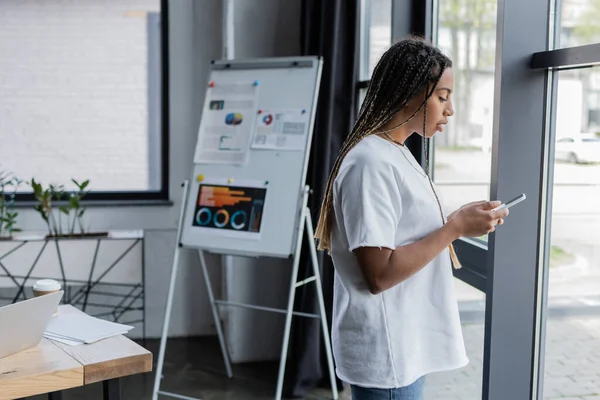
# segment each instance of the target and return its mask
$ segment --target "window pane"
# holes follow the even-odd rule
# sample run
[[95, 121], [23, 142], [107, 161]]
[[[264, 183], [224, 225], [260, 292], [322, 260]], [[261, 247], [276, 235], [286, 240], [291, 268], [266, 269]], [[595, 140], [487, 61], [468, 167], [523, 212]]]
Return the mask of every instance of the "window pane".
[[554, 47], [557, 48], [563, 48], [591, 44], [600, 42], [600, 25], [598, 22], [600, 19], [600, 1], [596, 0], [555, 0], [559, 11], [560, 11], [558, 21], [556, 21], [556, 25], [560, 32], [558, 40]]
[[485, 294], [456, 278], [454, 279], [463, 333], [469, 364], [463, 368], [451, 371], [431, 374], [426, 377], [424, 400], [455, 399], [481, 399], [482, 389], [484, 340], [485, 326]]
[[495, 0], [439, 0], [437, 7], [438, 14], [436, 42], [439, 48], [453, 60], [454, 83], [453, 104], [455, 113], [444, 130], [434, 137], [434, 160], [433, 175], [449, 213], [469, 201], [489, 199], [491, 167], [491, 153], [493, 118], [495, 39], [497, 9]]
[[593, 398], [600, 393], [600, 293], [600, 234], [600, 210], [597, 205], [600, 194], [600, 143], [597, 139], [600, 125], [595, 116], [599, 108], [597, 103], [590, 101], [591, 95], [600, 93], [600, 68], [563, 71], [558, 73], [555, 122], [555, 145], [554, 178], [552, 190], [552, 213], [549, 267], [549, 282], [546, 341], [544, 398], [548, 399], [561, 397]]
[[374, 68], [381, 56], [391, 45], [391, 26], [392, 0], [362, 0], [362, 10], [363, 14], [362, 18], [360, 78], [362, 80], [366, 80], [370, 79]]
[[357, 114], [358, 114], [366, 96], [367, 90], [366, 88], [362, 89], [359, 89], [358, 100], [357, 108], [356, 110]]
[[[0, 169], [11, 171], [24, 180], [36, 179], [46, 185], [53, 182], [73, 189], [71, 178], [81, 181], [89, 179], [91, 191], [140, 191], [160, 189], [160, 112], [161, 108], [160, 71], [160, 0], [136, 0], [67, 2], [63, 0], [13, 0], [0, 3], [0, 93]], [[30, 187], [22, 186], [24, 192]]]

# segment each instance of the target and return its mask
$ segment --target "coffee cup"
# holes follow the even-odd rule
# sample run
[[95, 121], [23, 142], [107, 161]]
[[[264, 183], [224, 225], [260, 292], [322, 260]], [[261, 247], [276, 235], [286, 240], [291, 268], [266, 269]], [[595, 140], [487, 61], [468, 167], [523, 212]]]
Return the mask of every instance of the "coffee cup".
[[34, 284], [33, 289], [34, 296], [37, 297], [57, 292], [61, 290], [61, 286], [59, 282], [55, 280], [51, 279], [43, 279], [39, 280]]
[[[59, 282], [55, 280], [51, 279], [43, 279], [36, 282], [33, 287], [33, 292], [35, 297], [39, 297], [45, 295], [57, 292], [61, 290], [61, 286]], [[57, 315], [58, 311], [58, 307], [54, 314]]]

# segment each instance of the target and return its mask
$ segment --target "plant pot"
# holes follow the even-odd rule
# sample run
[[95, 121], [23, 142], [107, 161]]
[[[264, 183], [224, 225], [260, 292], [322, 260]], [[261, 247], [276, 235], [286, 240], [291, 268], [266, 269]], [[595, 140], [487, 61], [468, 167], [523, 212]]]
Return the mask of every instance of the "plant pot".
[[48, 239], [78, 239], [87, 238], [102, 237], [106, 237], [108, 236], [108, 232], [90, 232], [88, 233], [80, 234], [75, 234], [71, 235], [67, 234], [57, 235], [46, 235], [45, 238]]

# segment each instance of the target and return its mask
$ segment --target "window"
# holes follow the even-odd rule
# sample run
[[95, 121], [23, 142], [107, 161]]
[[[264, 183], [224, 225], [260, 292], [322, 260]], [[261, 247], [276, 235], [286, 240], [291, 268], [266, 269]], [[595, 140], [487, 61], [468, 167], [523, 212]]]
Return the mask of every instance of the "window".
[[360, 5], [361, 9], [360, 32], [360, 39], [358, 97], [357, 110], [359, 109], [366, 94], [366, 90], [373, 71], [382, 54], [387, 50], [392, 43], [392, 22], [391, 18], [392, 0], [361, 0]]
[[559, 19], [557, 22], [560, 29], [559, 36], [559, 40], [555, 47], [562, 48], [586, 45], [600, 42], [600, 27], [597, 22], [600, 18], [600, 3], [596, 0], [560, 0], [557, 4]]
[[[453, 103], [455, 114], [450, 120], [444, 132], [437, 133], [433, 141], [433, 155], [434, 159], [432, 175], [441, 193], [448, 213], [471, 201], [489, 198], [494, 97], [494, 69], [496, 22], [496, 0], [438, 0], [436, 5], [437, 17], [437, 31], [434, 35], [434, 39], [439, 48], [453, 60], [454, 84]], [[479, 239], [487, 240], [487, 235]]]
[[[167, 79], [166, 18], [167, 1], [155, 0], [109, 2], [96, 0], [75, 3], [63, 0], [36, 1], [25, 0], [17, 2], [3, 2], [0, 6], [0, 46], [3, 50], [0, 63], [0, 134], [3, 140], [0, 149], [0, 170], [10, 171], [25, 181], [33, 179], [45, 185], [51, 184], [64, 185], [66, 189], [75, 189], [71, 179], [90, 181], [88, 199], [107, 200], [166, 199], [168, 195]], [[31, 199], [31, 188], [23, 184], [20, 199]]]
[[[600, 360], [596, 357], [588, 357], [600, 349], [598, 288], [600, 284], [600, 263], [598, 259], [600, 248], [600, 238], [596, 233], [600, 227], [600, 214], [596, 203], [600, 193], [600, 142], [594, 122], [588, 119], [588, 110], [595, 105], [589, 103], [590, 77], [600, 71], [600, 66], [589, 69], [574, 69], [557, 72], [557, 79], [554, 114], [550, 117], [555, 121], [554, 176], [550, 196], [552, 200], [551, 229], [547, 267], [548, 278], [546, 323], [544, 398], [548, 399], [562, 396], [585, 397], [598, 395], [600, 388], [587, 378], [587, 372], [600, 370]], [[574, 349], [565, 353], [565, 348]]]
[[391, 18], [392, 0], [361, 0], [361, 43], [360, 66], [360, 80], [365, 82], [369, 80], [375, 67], [381, 56], [388, 48], [392, 42], [391, 36], [392, 30], [391, 25], [392, 23]]

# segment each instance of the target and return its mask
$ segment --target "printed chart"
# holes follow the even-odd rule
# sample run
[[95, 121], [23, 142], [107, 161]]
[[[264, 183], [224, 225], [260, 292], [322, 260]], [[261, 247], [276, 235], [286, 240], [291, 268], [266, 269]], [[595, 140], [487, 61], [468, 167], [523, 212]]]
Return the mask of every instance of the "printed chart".
[[214, 230], [214, 234], [221, 234], [227, 236], [233, 236], [249, 238], [259, 238], [262, 220], [264, 204], [267, 190], [265, 187], [231, 186], [225, 185], [207, 184], [199, 184], [197, 200], [193, 220], [193, 227], [210, 229]]
[[197, 145], [194, 158], [194, 163], [215, 164], [244, 164], [247, 160], [251, 139], [255, 125], [255, 116], [257, 111], [258, 93], [258, 82], [237, 82], [229, 83], [211, 82], [206, 94], [206, 106], [199, 129]]
[[256, 128], [252, 144], [252, 148], [259, 149], [299, 151], [304, 149], [309, 126], [309, 115], [305, 110], [297, 109], [283, 109], [275, 110], [259, 110], [256, 122]]

